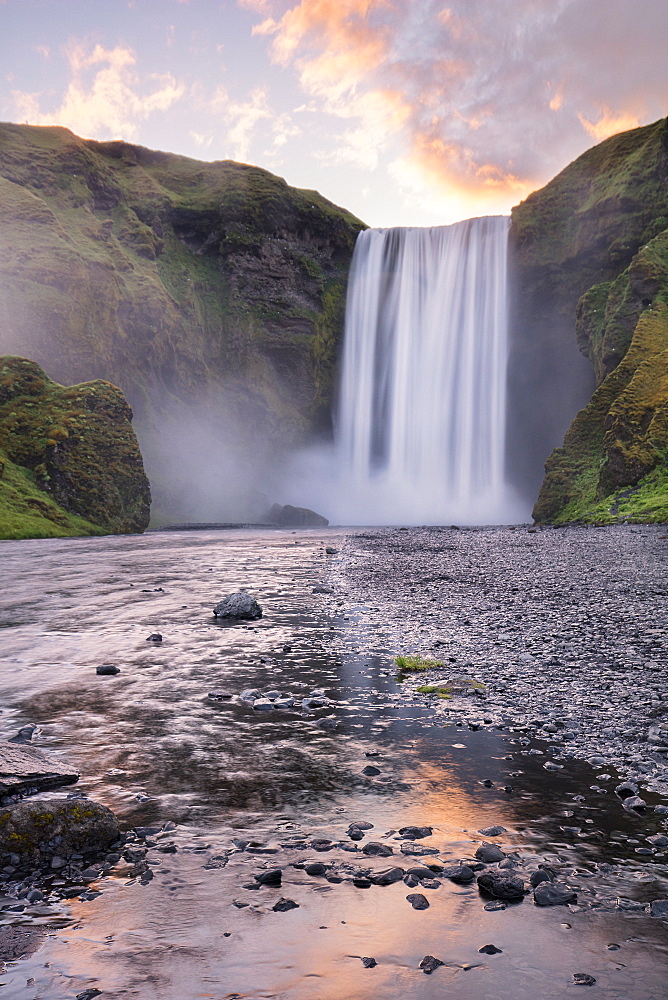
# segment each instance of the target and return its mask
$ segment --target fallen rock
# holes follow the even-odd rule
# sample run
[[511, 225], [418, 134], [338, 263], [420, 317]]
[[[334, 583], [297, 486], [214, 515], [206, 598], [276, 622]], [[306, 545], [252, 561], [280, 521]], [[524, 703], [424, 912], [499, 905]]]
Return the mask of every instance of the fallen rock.
[[521, 899], [524, 895], [524, 884], [522, 880], [514, 876], [499, 872], [485, 872], [478, 876], [477, 883], [480, 890], [498, 899]]
[[106, 851], [120, 837], [120, 827], [117, 819], [107, 807], [86, 798], [63, 799], [53, 797], [21, 802], [0, 812], [0, 854], [15, 853], [23, 861], [39, 862], [56, 857], [65, 859], [74, 854], [90, 855]]
[[9, 742], [0, 742], [0, 796], [16, 794], [29, 788], [38, 790], [47, 789], [76, 782], [80, 776], [78, 771], [55, 756], [46, 753], [32, 746]]
[[534, 889], [534, 901], [539, 906], [547, 906], [564, 905], [577, 902], [577, 894], [566, 886], [555, 882], [542, 882]]
[[419, 893], [414, 893], [406, 896], [407, 901], [411, 904], [412, 908], [416, 910], [424, 910], [428, 908], [430, 904], [424, 895]]
[[325, 527], [329, 525], [328, 519], [308, 508], [296, 507], [288, 504], [286, 505], [275, 504], [270, 508], [269, 517], [269, 523], [279, 526], [306, 527]]
[[430, 955], [426, 955], [421, 961], [419, 966], [425, 974], [429, 975], [439, 967], [445, 964], [442, 961]]
[[213, 614], [218, 618], [230, 619], [253, 620], [261, 618], [263, 613], [259, 604], [252, 596], [245, 592], [237, 592], [225, 598], [214, 607]]

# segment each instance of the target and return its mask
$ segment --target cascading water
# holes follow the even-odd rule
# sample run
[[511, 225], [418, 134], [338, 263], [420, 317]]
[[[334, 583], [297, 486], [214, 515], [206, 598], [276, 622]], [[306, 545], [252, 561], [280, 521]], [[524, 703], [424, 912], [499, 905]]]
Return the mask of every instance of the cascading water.
[[446, 227], [366, 230], [358, 237], [349, 280], [342, 375], [336, 432], [337, 454], [342, 486], [336, 517], [343, 522], [372, 523], [468, 522], [493, 523], [510, 519], [503, 475], [504, 463], [506, 354], [506, 267], [509, 218], [487, 216]]

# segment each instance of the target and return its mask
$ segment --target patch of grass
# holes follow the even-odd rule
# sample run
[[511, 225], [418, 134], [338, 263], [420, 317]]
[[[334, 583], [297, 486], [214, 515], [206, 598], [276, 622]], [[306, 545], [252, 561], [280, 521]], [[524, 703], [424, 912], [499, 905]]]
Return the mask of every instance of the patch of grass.
[[431, 669], [443, 667], [443, 662], [428, 659], [416, 654], [400, 655], [395, 657], [395, 663], [397, 663], [399, 679], [409, 673], [418, 673], [425, 672]]
[[423, 685], [417, 688], [417, 692], [423, 694], [436, 694], [440, 699], [449, 700], [452, 698], [452, 694], [447, 687], [435, 685]]

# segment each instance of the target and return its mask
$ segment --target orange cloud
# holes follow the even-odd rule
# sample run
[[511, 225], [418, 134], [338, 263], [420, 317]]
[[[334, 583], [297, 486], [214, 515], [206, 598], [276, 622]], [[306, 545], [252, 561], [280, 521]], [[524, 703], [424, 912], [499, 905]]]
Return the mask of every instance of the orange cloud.
[[638, 117], [633, 114], [625, 112], [616, 115], [608, 108], [604, 108], [598, 121], [594, 122], [590, 121], [582, 114], [578, 114], [578, 118], [585, 130], [597, 141], [601, 141], [617, 133], [638, 127], [640, 123]]

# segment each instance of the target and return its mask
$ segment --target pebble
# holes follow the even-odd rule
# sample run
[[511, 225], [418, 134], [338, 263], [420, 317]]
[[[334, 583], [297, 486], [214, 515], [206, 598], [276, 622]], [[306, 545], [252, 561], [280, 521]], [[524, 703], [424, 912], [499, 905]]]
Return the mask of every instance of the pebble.
[[257, 883], [261, 885], [280, 885], [282, 880], [282, 869], [271, 869], [254, 875], [254, 878]]
[[506, 832], [507, 832], [505, 827], [497, 825], [485, 828], [478, 831], [481, 835], [488, 837], [496, 837], [501, 835]]
[[419, 893], [414, 893], [406, 896], [407, 901], [411, 904], [412, 908], [416, 910], [423, 910], [429, 908], [429, 902], [423, 894]]
[[364, 967], [368, 969], [376, 967], [378, 963], [375, 958], [371, 957], [362, 957], [361, 961]]
[[271, 909], [275, 912], [286, 912], [295, 908], [299, 908], [299, 904], [293, 900], [285, 898], [280, 898]]
[[566, 886], [562, 884], [554, 882], [542, 882], [534, 889], [534, 900], [537, 905], [543, 907], [571, 904], [577, 902], [577, 893]]
[[420, 962], [419, 967], [425, 974], [429, 975], [435, 971], [439, 967], [445, 965], [442, 961], [430, 955], [426, 955]]
[[588, 986], [592, 986], [596, 983], [596, 979], [592, 976], [587, 974], [581, 973], [574, 973], [572, 979], [574, 985]]
[[397, 867], [387, 869], [373, 873], [369, 877], [370, 881], [375, 885], [384, 886], [392, 884], [403, 880], [405, 873], [404, 869]]
[[99, 675], [106, 676], [115, 675], [121, 673], [120, 668], [113, 664], [104, 664], [96, 666], [96, 674]]
[[387, 857], [393, 854], [393, 848], [387, 845], [376, 842], [369, 842], [362, 848], [362, 852], [368, 856], [373, 857]]
[[209, 700], [216, 701], [222, 701], [231, 699], [233, 697], [232, 693], [217, 690], [215, 691], [209, 692], [207, 696]]
[[502, 949], [498, 948], [492, 944], [488, 944], [478, 949], [479, 953], [489, 955], [498, 954], [502, 953]]
[[156, 643], [160, 643], [164, 640], [162, 634], [158, 633], [152, 633], [147, 637], [146, 641]]
[[499, 899], [521, 899], [524, 895], [524, 883], [517, 877], [498, 872], [488, 871], [478, 876], [477, 883], [480, 890]]
[[476, 850], [475, 855], [476, 858], [486, 864], [501, 861], [507, 856], [505, 854], [500, 848], [495, 845], [489, 844], [483, 844]]

